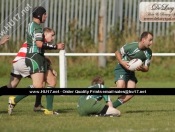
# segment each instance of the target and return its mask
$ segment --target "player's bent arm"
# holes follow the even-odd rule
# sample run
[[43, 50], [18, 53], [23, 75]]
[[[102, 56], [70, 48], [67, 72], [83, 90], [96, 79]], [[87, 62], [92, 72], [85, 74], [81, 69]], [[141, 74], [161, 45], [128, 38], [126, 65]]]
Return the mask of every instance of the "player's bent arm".
[[38, 48], [42, 48], [43, 42], [41, 41], [36, 41], [36, 44]]
[[149, 68], [150, 67], [143, 65], [145, 66], [140, 66], [136, 68], [137, 71], [148, 72]]
[[0, 40], [0, 45], [3, 45], [4, 43], [3, 44]]
[[51, 50], [56, 50], [57, 49], [57, 45], [53, 44], [43, 43], [42, 48], [42, 49]]
[[125, 69], [129, 70], [129, 66], [128, 61], [124, 61], [122, 60], [122, 56], [118, 50], [117, 52], [116, 50], [115, 55], [120, 64], [124, 67], [125, 67]]
[[122, 61], [122, 56], [117, 50], [115, 53], [116, 58], [119, 62], [121, 65]]
[[43, 43], [42, 45], [42, 49], [51, 50], [57, 50], [58, 49], [59, 50], [63, 50], [64, 48], [64, 43], [54, 44]]
[[65, 44], [63, 43], [58, 43], [57, 46], [58, 51], [59, 50], [63, 50], [65, 46]]
[[144, 68], [140, 71], [144, 72], [148, 72], [149, 68], [148, 66], [144, 66], [141, 68]]
[[45, 43], [41, 41], [36, 41], [36, 44], [38, 48], [47, 49], [45, 50], [50, 50], [54, 49], [55, 51], [57, 49], [57, 45], [53, 44], [51, 44]]
[[0, 41], [0, 45], [4, 44], [9, 40], [9, 36], [8, 35], [4, 35], [1, 39]]

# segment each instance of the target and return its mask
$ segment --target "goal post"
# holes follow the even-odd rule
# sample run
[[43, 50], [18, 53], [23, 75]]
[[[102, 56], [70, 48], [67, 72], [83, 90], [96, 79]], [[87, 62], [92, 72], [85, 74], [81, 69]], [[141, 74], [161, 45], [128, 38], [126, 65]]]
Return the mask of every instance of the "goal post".
[[64, 50], [60, 50], [59, 55], [59, 67], [60, 71], [59, 69], [60, 73], [60, 88], [66, 88], [67, 86], [67, 60], [65, 55], [66, 51]]

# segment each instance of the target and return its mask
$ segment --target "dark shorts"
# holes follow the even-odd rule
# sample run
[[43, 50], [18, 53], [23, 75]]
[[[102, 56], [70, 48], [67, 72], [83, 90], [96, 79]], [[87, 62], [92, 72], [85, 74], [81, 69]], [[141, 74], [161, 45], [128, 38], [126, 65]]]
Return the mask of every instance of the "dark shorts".
[[29, 68], [30, 74], [43, 72], [44, 74], [48, 69], [49, 71], [49, 66], [45, 58], [45, 57], [40, 54], [36, 53], [27, 53], [25, 60], [26, 66]]
[[119, 80], [124, 80], [126, 82], [130, 80], [134, 81], [136, 84], [138, 82], [136, 77], [135, 76], [135, 72], [131, 71], [125, 69], [122, 65], [119, 64], [115, 67], [114, 72], [115, 78], [115, 82], [113, 83], [115, 83]]

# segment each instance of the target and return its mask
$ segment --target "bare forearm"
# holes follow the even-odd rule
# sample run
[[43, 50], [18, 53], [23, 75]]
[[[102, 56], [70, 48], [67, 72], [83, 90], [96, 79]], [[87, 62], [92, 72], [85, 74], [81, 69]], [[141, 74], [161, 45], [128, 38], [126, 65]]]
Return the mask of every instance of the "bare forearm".
[[129, 70], [129, 66], [128, 61], [123, 61], [122, 58], [122, 54], [121, 56], [120, 52], [116, 51], [115, 54], [118, 61], [125, 69]]
[[0, 45], [4, 44], [9, 40], [9, 36], [8, 35], [4, 35], [1, 39], [0, 41]]
[[120, 64], [122, 61], [122, 56], [117, 50], [115, 53], [116, 58], [119, 62]]
[[148, 72], [149, 68], [148, 66], [141, 66], [136, 69], [137, 71]]
[[143, 69], [140, 71], [144, 72], [148, 72], [149, 68], [150, 67], [144, 66], [143, 65]]

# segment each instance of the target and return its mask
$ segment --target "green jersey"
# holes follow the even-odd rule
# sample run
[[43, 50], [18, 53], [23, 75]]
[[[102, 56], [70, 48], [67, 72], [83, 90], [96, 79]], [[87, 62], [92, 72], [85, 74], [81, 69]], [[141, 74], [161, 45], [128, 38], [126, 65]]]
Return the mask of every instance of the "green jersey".
[[150, 64], [151, 59], [152, 55], [152, 50], [149, 48], [148, 48], [144, 50], [140, 50], [138, 44], [140, 43], [136, 42], [131, 42], [133, 43], [125, 44], [119, 51], [121, 54], [123, 58], [122, 59], [122, 60], [126, 60], [130, 61], [129, 60], [137, 58], [142, 60], [142, 63], [143, 61], [145, 66], [149, 66]]
[[[102, 98], [107, 102], [111, 101], [110, 96], [108, 95], [83, 95], [81, 96], [80, 97], [78, 102], [78, 106], [79, 106], [89, 99], [93, 98], [94, 99], [98, 101], [102, 100]], [[87, 88], [107, 88], [103, 85], [101, 84], [97, 84], [89, 87]]]
[[27, 35], [27, 44], [28, 48], [27, 49], [27, 53], [37, 53], [44, 54], [44, 50], [40, 48], [37, 47], [36, 42], [37, 41], [43, 41], [44, 43], [44, 39], [43, 30], [40, 24], [37, 23], [33, 21], [34, 22], [29, 23], [26, 31]]

